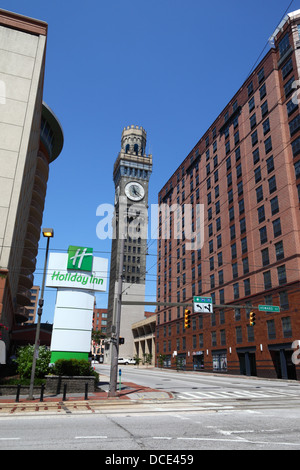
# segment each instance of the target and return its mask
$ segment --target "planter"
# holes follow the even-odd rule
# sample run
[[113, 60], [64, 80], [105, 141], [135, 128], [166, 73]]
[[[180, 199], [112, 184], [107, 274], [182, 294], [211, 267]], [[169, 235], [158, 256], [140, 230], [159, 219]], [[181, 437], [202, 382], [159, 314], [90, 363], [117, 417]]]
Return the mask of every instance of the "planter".
[[97, 386], [97, 382], [95, 376], [62, 376], [46, 375], [46, 393], [58, 394], [63, 393], [66, 384], [67, 393], [85, 393], [85, 384], [88, 383], [88, 392], [94, 392]]
[[[0, 385], [0, 396], [16, 396], [18, 387], [17, 385]], [[21, 385], [21, 387], [20, 391], [21, 395], [28, 395], [30, 386], [28, 385]], [[33, 393], [38, 396], [40, 394], [41, 390], [41, 386], [34, 386]]]

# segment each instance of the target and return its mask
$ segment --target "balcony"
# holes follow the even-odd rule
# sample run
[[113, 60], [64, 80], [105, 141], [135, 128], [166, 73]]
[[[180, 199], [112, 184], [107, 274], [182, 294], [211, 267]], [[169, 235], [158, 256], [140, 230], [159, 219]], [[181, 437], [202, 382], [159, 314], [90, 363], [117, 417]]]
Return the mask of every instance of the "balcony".
[[32, 288], [33, 284], [34, 277], [31, 271], [31, 270], [22, 267], [21, 270], [19, 277], [19, 286], [23, 287], [30, 290]]
[[42, 152], [38, 152], [37, 161], [37, 169], [43, 176], [44, 180], [48, 181], [49, 171], [49, 163], [47, 158]]
[[31, 294], [30, 289], [24, 288], [26, 287], [19, 286], [18, 289], [16, 297], [17, 301], [17, 304], [20, 306], [27, 306], [31, 305]]
[[36, 264], [36, 258], [31, 250], [25, 248], [23, 252], [22, 261], [22, 266], [23, 266], [32, 272], [34, 272]]

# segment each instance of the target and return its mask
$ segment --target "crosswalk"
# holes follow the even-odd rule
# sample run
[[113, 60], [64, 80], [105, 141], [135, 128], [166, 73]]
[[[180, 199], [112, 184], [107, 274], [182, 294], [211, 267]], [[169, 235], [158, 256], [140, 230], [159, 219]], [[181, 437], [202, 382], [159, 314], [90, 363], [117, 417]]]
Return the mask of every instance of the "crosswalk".
[[300, 393], [295, 391], [283, 390], [285, 391], [273, 390], [269, 390], [266, 389], [262, 390], [227, 390], [209, 391], [181, 392], [175, 393], [176, 398], [181, 399], [203, 399], [207, 398], [211, 399], [230, 398], [236, 399], [234, 398], [265, 398], [296, 397], [300, 398]]

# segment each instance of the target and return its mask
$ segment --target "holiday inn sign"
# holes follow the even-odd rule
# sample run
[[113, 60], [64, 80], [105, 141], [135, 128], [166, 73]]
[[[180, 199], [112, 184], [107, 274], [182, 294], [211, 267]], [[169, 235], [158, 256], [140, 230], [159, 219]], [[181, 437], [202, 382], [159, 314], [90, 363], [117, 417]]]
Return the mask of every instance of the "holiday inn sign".
[[106, 291], [107, 279], [107, 271], [108, 263], [106, 259], [102, 258], [94, 257], [92, 248], [73, 246], [69, 246], [68, 253], [51, 253], [49, 259], [46, 286], [49, 287], [60, 287], [76, 289], [85, 289], [99, 291]]
[[104, 258], [93, 257], [93, 248], [74, 246], [69, 246], [67, 253], [50, 253], [47, 273], [46, 286], [57, 289], [56, 303], [55, 306], [53, 328], [50, 348], [51, 352], [51, 363], [55, 362], [59, 359], [88, 359], [88, 354], [90, 350], [92, 326], [93, 313], [95, 298], [95, 291], [105, 292], [107, 287], [108, 260]]

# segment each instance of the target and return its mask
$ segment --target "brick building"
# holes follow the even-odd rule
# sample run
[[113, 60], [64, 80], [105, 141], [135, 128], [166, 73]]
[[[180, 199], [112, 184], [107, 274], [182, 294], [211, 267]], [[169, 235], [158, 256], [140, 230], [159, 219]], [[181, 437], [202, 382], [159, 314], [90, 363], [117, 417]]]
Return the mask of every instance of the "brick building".
[[[158, 307], [156, 333], [156, 357], [163, 354], [165, 366], [175, 367], [178, 362], [188, 369], [283, 378], [300, 379], [300, 367], [292, 360], [293, 342], [300, 339], [300, 243], [299, 239], [300, 219], [300, 118], [297, 92], [300, 62], [300, 9], [286, 16], [270, 39], [272, 46], [256, 68], [159, 192], [159, 204], [163, 205], [159, 220], [157, 301], [191, 303], [193, 296], [211, 296], [215, 305], [212, 313], [191, 313], [191, 328], [184, 330], [184, 306]], [[261, 305], [280, 306], [280, 313], [253, 310], [256, 314], [256, 326], [249, 326], [250, 307]], [[197, 243], [191, 249], [191, 242]]]

